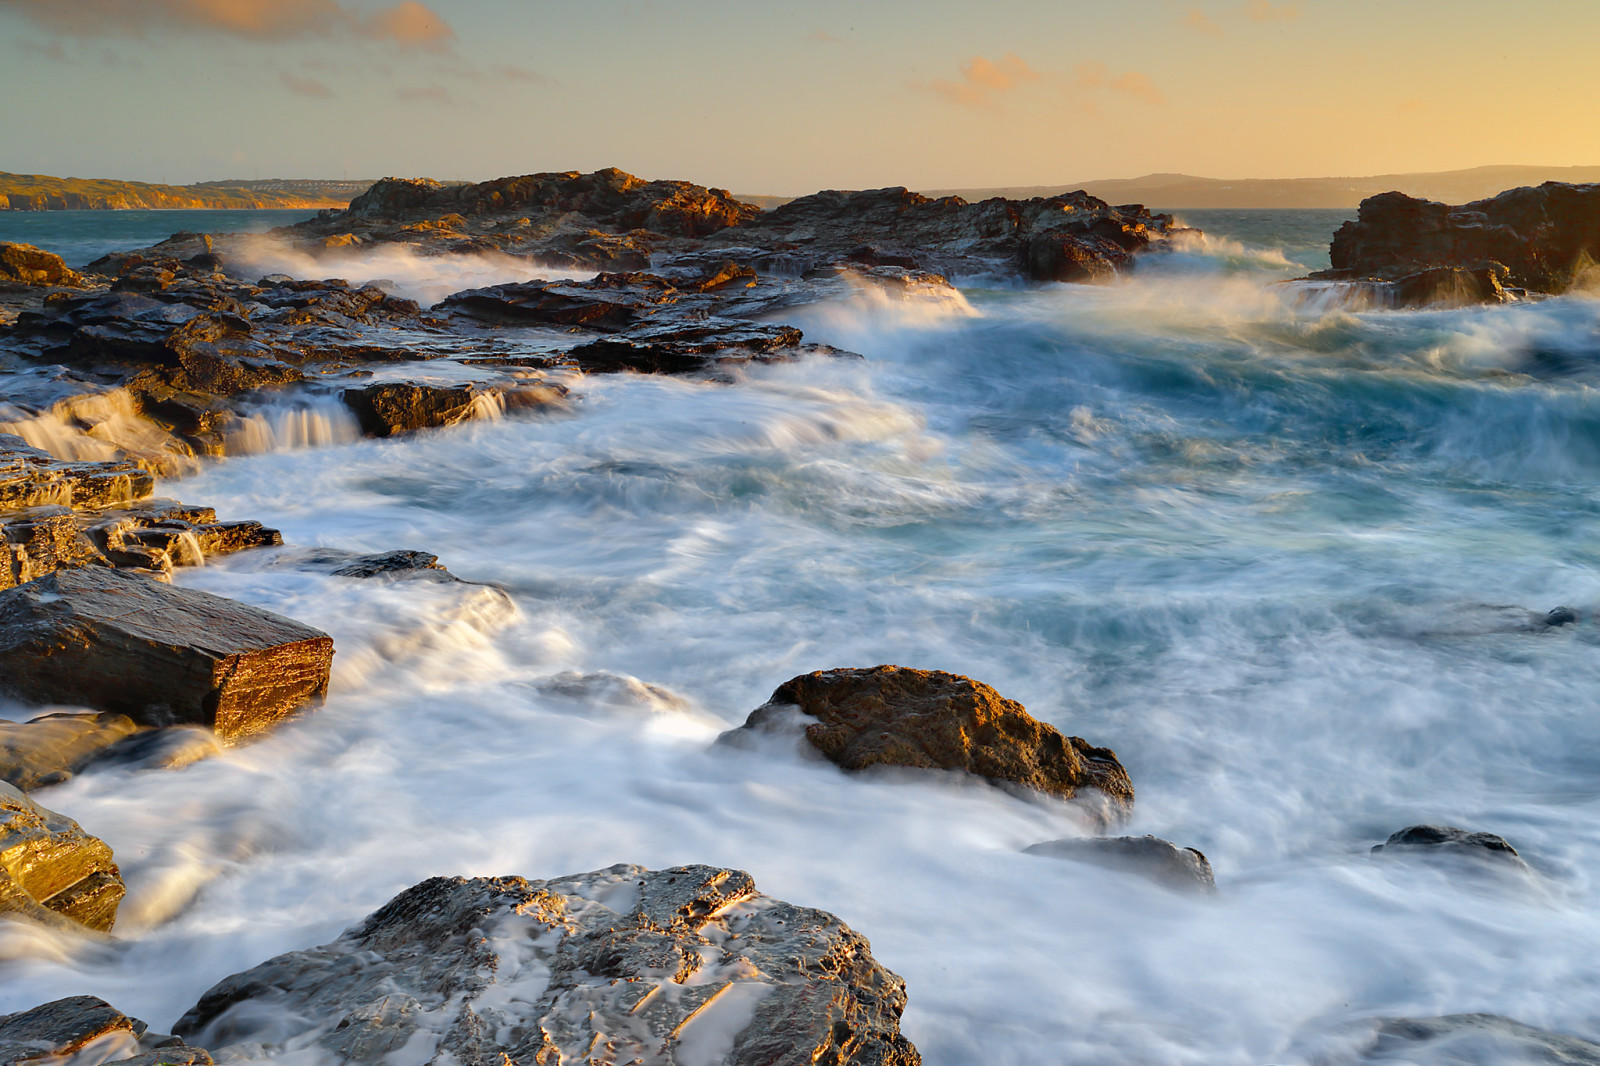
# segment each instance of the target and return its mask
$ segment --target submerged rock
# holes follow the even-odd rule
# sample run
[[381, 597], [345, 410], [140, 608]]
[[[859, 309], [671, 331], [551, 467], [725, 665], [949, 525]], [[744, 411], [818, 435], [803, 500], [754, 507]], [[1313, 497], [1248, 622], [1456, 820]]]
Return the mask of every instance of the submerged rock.
[[205, 1050], [185, 1046], [181, 1039], [149, 1032], [146, 1023], [124, 1014], [95, 996], [74, 996], [0, 1018], [0, 1061], [9, 1064], [38, 1063], [42, 1066], [80, 1061], [115, 1062], [125, 1066], [211, 1066], [213, 1060]]
[[52, 286], [79, 287], [86, 283], [81, 276], [67, 267], [59, 256], [29, 244], [0, 241], [0, 282], [33, 286]]
[[94, 764], [113, 763], [133, 768], [178, 769], [217, 753], [221, 748], [209, 730], [195, 726], [152, 727], [139, 725], [126, 715], [107, 712], [55, 712], [20, 723], [0, 722], [0, 779], [25, 792], [64, 782]]
[[1469, 831], [1450, 826], [1428, 825], [1415, 825], [1394, 833], [1382, 844], [1372, 846], [1371, 853], [1417, 853], [1443, 855], [1455, 855], [1502, 863], [1521, 870], [1528, 870], [1527, 865], [1513, 846], [1502, 837], [1490, 833]]
[[816, 720], [803, 726], [804, 737], [825, 756], [848, 771], [883, 765], [964, 771], [998, 782], [1018, 785], [1064, 799], [1075, 799], [1086, 791], [1104, 797], [1107, 807], [1097, 813], [1102, 821], [1117, 821], [1131, 809], [1135, 793], [1127, 774], [1111, 749], [1096, 747], [1077, 737], [1069, 737], [1030, 716], [1021, 704], [1003, 697], [989, 686], [960, 675], [889, 666], [821, 671], [793, 678], [776, 689], [765, 705], [752, 712], [744, 725], [721, 736], [721, 743], [739, 743], [756, 733], [782, 730], [796, 713]]
[[64, 570], [0, 594], [0, 686], [21, 699], [44, 703], [68, 703], [126, 714], [145, 725], [197, 724], [209, 727], [226, 742], [261, 732], [299, 708], [320, 701], [327, 691], [333, 646], [328, 635], [270, 612], [195, 590], [175, 588], [132, 574], [102, 569]]
[[439, 562], [435, 554], [414, 550], [394, 550], [387, 552], [363, 556], [355, 556], [332, 571], [337, 576], [364, 578], [399, 575], [412, 576], [420, 572], [431, 578], [445, 578], [456, 580]]
[[1192, 847], [1181, 847], [1152, 835], [1139, 836], [1070, 838], [1039, 843], [1024, 849], [1025, 853], [1083, 862], [1135, 874], [1180, 891], [1214, 892], [1216, 888], [1213, 871], [1205, 855]]
[[1503, 1016], [1475, 1013], [1423, 1018], [1375, 1018], [1352, 1027], [1347, 1047], [1314, 1056], [1316, 1066], [1343, 1066], [1355, 1063], [1403, 1063], [1409, 1066], [1465, 1066], [1469, 1064], [1514, 1064], [1518, 1066], [1600, 1066], [1600, 1044], [1570, 1035], [1532, 1027]]
[[288, 1044], [314, 1046], [340, 1063], [375, 1063], [404, 1047], [408, 1062], [497, 1064], [600, 1061], [657, 1066], [710, 1062], [724, 1066], [917, 1066], [921, 1057], [897, 1029], [906, 1001], [905, 982], [873, 960], [867, 940], [832, 915], [761, 896], [746, 873], [700, 865], [655, 871], [620, 864], [597, 872], [539, 882], [519, 878], [433, 878], [405, 891], [329, 945], [282, 955], [218, 983], [177, 1023], [176, 1032], [215, 1047], [258, 1043], [270, 1054]]
[[100, 840], [85, 833], [77, 823], [39, 805], [11, 785], [0, 782], [0, 913], [60, 926], [64, 919], [101, 932], [111, 929], [125, 889], [110, 848]]

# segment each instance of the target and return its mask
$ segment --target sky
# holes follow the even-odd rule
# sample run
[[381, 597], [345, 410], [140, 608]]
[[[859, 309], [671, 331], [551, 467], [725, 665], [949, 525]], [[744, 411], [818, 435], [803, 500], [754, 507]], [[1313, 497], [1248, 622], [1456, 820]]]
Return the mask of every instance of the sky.
[[1214, 177], [1358, 176], [1503, 164], [1600, 165], [1600, 93], [1587, 78], [1600, 12], [1589, 0], [1124, 0], [796, 0], [431, 0], [0, 0], [0, 171], [182, 183], [230, 178], [427, 176], [450, 180], [614, 166], [645, 177], [686, 179], [753, 195], [901, 185], [924, 189], [1048, 185], [1169, 171]]

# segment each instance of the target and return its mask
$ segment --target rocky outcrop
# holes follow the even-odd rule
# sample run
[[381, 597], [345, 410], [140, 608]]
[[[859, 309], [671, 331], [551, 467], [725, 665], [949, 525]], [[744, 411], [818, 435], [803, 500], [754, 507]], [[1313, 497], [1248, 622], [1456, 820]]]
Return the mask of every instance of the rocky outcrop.
[[0, 783], [0, 914], [54, 925], [75, 924], [99, 931], [111, 930], [125, 888], [111, 851], [102, 841], [85, 833], [77, 823], [39, 805], [11, 785]]
[[1335, 234], [1330, 249], [1331, 270], [1315, 276], [1334, 280], [1375, 279], [1388, 284], [1397, 304], [1500, 302], [1525, 293], [1556, 294], [1571, 288], [1600, 258], [1600, 185], [1547, 184], [1509, 190], [1489, 199], [1453, 206], [1390, 192], [1362, 200], [1357, 219], [1344, 224]]
[[409, 1062], [475, 1064], [604, 1061], [659, 1066], [717, 1063], [721, 1066], [916, 1066], [921, 1057], [897, 1029], [907, 999], [904, 982], [873, 959], [868, 942], [833, 915], [762, 896], [746, 873], [701, 865], [659, 870], [620, 865], [596, 872], [538, 882], [519, 878], [434, 878], [405, 891], [329, 945], [280, 956], [213, 986], [177, 1024], [177, 1033], [219, 1049], [238, 1044], [314, 1047], [337, 1063], [376, 1063], [404, 1046]]
[[59, 256], [29, 244], [0, 241], [0, 284], [6, 283], [33, 286], [79, 287], [85, 284], [84, 278], [68, 268]]
[[144, 1022], [126, 1015], [95, 996], [76, 996], [55, 1001], [0, 1018], [0, 1061], [9, 1064], [37, 1063], [41, 1066], [58, 1066], [79, 1061], [114, 1062], [124, 1066], [212, 1066], [213, 1060], [203, 1049], [187, 1047], [180, 1038], [150, 1032]]
[[343, 390], [342, 399], [355, 414], [365, 434], [376, 437], [387, 437], [422, 429], [448, 427], [471, 419], [503, 413], [504, 405], [501, 389], [475, 384], [447, 386], [413, 382], [383, 382]]
[[743, 726], [722, 735], [721, 742], [740, 744], [763, 732], [780, 732], [793, 726], [799, 714], [804, 738], [826, 757], [848, 771], [889, 766], [965, 771], [998, 783], [1020, 786], [1062, 799], [1082, 798], [1102, 822], [1115, 821], [1130, 811], [1135, 793], [1128, 776], [1113, 751], [1064, 734], [1030, 716], [1021, 704], [1003, 697], [989, 686], [960, 675], [886, 665], [862, 669], [837, 669], [798, 676], [778, 687], [764, 705], [752, 712]]
[[1486, 1014], [1457, 1014], [1426, 1018], [1379, 1018], [1360, 1023], [1350, 1050], [1317, 1057], [1318, 1066], [1344, 1066], [1356, 1063], [1402, 1063], [1417, 1066], [1453, 1066], [1466, 1063], [1543, 1064], [1550, 1066], [1600, 1066], [1600, 1044], [1569, 1035], [1532, 1027], [1505, 1017]]
[[30, 446], [21, 438], [11, 434], [0, 433], [0, 511], [49, 504], [83, 508], [107, 507], [146, 497], [153, 491], [154, 479], [148, 471], [131, 461], [79, 462], [58, 459], [47, 452]]
[[1152, 835], [1139, 836], [1070, 838], [1036, 844], [1024, 849], [1025, 853], [1077, 861], [1135, 874], [1177, 891], [1210, 893], [1217, 889], [1211, 865], [1203, 853], [1191, 847], [1181, 847]]
[[1502, 837], [1494, 834], [1464, 830], [1455, 827], [1434, 825], [1415, 825], [1394, 833], [1382, 844], [1372, 846], [1371, 853], [1402, 854], [1445, 855], [1479, 859], [1526, 871], [1528, 867], [1514, 847]]
[[226, 743], [259, 733], [294, 711], [320, 701], [327, 691], [333, 646], [327, 634], [260, 609], [195, 590], [175, 588], [130, 573], [92, 568], [58, 572], [0, 594], [0, 686], [17, 698], [36, 702], [67, 703], [124, 714], [146, 725], [194, 724], [209, 727]]

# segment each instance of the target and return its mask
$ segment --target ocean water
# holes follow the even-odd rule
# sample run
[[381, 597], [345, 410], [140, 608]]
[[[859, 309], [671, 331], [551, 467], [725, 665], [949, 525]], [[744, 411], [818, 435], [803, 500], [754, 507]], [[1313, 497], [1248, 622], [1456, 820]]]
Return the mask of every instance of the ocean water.
[[72, 267], [82, 266], [110, 252], [147, 247], [181, 231], [206, 233], [259, 232], [293, 224], [315, 216], [316, 210], [294, 209], [265, 210], [139, 210], [117, 211], [0, 211], [0, 240], [31, 244], [61, 256]]
[[[620, 863], [714, 863], [747, 869], [765, 893], [838, 913], [910, 987], [903, 1029], [932, 1065], [1312, 1063], [1362, 1018], [1485, 1011], [1600, 1040], [1600, 492], [1600, 303], [1583, 295], [1496, 309], [1363, 313], [1307, 301], [1283, 281], [1320, 265], [1340, 212], [1187, 212], [1213, 236], [1111, 285], [965, 290], [965, 303], [836, 302], [791, 316], [811, 338], [865, 355], [756, 369], [732, 385], [638, 376], [577, 379], [569, 409], [382, 442], [300, 432], [277, 449], [215, 462], [160, 491], [282, 528], [289, 545], [178, 572], [179, 583], [250, 601], [328, 630], [339, 648], [328, 705], [259, 742], [177, 773], [92, 772], [36, 796], [112, 844], [130, 887], [115, 943], [94, 944], [0, 923], [0, 1012], [90, 992], [165, 1029], [213, 982], [277, 953], [327, 941], [400, 890], [432, 874], [552, 876]], [[1030, 844], [1086, 832], [1075, 810], [937, 772], [847, 775], [780, 742], [751, 753], [711, 745], [793, 674], [879, 663], [949, 670], [984, 680], [1064, 731], [1116, 749], [1139, 793], [1129, 831], [1203, 849], [1218, 874], [1215, 898], [1181, 896], [1130, 875], [1021, 853]], [[342, 580], [297, 567], [297, 548], [428, 549], [460, 577], [505, 588], [511, 607], [479, 587]], [[1391, 832], [1423, 821], [1502, 834], [1522, 852], [1529, 872], [1370, 853]], [[1580, 623], [1544, 631], [1524, 621], [1561, 604], [1580, 611]]]

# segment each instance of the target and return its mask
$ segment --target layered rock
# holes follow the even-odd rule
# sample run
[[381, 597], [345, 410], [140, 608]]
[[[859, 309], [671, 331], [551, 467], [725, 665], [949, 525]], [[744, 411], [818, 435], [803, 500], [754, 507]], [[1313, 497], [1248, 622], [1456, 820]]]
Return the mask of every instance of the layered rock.
[[1113, 751], [1064, 734], [1029, 715], [1021, 704], [1003, 697], [989, 686], [960, 675], [886, 665], [872, 668], [829, 670], [798, 676], [779, 686], [765, 704], [751, 713], [744, 725], [721, 736], [724, 743], [740, 744], [763, 732], [780, 732], [793, 727], [798, 714], [805, 741], [847, 771], [889, 766], [963, 771], [1003, 784], [1019, 786], [1062, 799], [1083, 798], [1102, 822], [1114, 821], [1130, 811], [1135, 793], [1127, 774]]
[[59, 256], [28, 244], [0, 241], [0, 283], [7, 283], [34, 286], [52, 286], [75, 287], [84, 285], [84, 279], [69, 268]]
[[1152, 835], [1140, 836], [1069, 838], [1039, 843], [1024, 849], [1025, 853], [1077, 861], [1135, 874], [1177, 891], [1210, 893], [1216, 890], [1214, 874], [1205, 854], [1191, 847], [1181, 847]]
[[1330, 247], [1331, 270], [1315, 277], [1343, 280], [1370, 278], [1386, 283], [1402, 307], [1433, 303], [1501, 302], [1524, 292], [1554, 294], [1569, 290], [1600, 257], [1600, 186], [1548, 182], [1540, 186], [1508, 190], [1492, 198], [1454, 206], [1389, 192], [1363, 200], [1357, 218], [1338, 229]]
[[203, 1049], [187, 1047], [180, 1038], [150, 1032], [145, 1022], [124, 1014], [96, 996], [76, 996], [58, 1000], [0, 1018], [0, 1060], [8, 1064], [38, 1063], [42, 1066], [79, 1061], [116, 1062], [123, 1066], [211, 1066], [213, 1059]]
[[[110, 930], [125, 889], [111, 851], [102, 841], [85, 833], [77, 823], [39, 805], [11, 785], [0, 782], [0, 915], [13, 916], [53, 925], [76, 924], [100, 931]], [[4, 1032], [0, 1029], [0, 1043], [4, 1042]]]
[[320, 701], [326, 692], [333, 649], [329, 636], [281, 616], [200, 591], [170, 587], [134, 574], [94, 568], [58, 572], [0, 594], [0, 686], [16, 697], [37, 702], [66, 703], [125, 714], [146, 725], [196, 724], [210, 728], [225, 742], [262, 732], [289, 713]]
[[376, 383], [344, 390], [340, 397], [356, 416], [364, 433], [376, 437], [386, 437], [422, 429], [448, 427], [471, 419], [497, 416], [504, 411], [503, 389], [472, 383], [448, 386], [405, 381]]
[[761, 896], [744, 872], [697, 865], [657, 871], [620, 864], [597, 872], [539, 882], [515, 878], [433, 878], [405, 891], [329, 945], [280, 956], [213, 986], [176, 1025], [176, 1032], [216, 1048], [259, 1043], [268, 1055], [287, 1047], [314, 1048], [339, 1063], [372, 1063], [404, 1048], [408, 1060], [442, 1065], [598, 1061], [656, 1064], [916, 1066], [921, 1057], [897, 1029], [906, 1001], [905, 982], [873, 960], [868, 942], [831, 914]]

